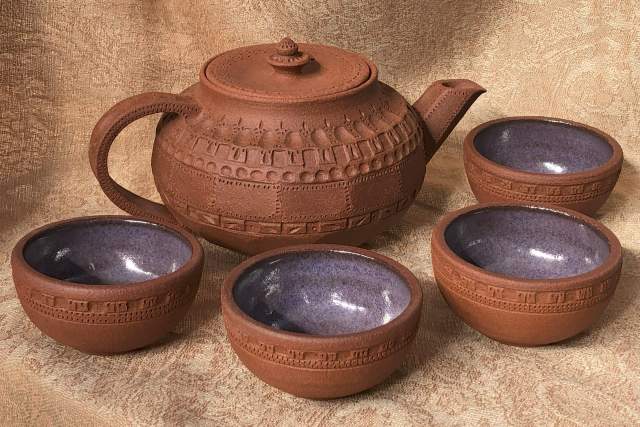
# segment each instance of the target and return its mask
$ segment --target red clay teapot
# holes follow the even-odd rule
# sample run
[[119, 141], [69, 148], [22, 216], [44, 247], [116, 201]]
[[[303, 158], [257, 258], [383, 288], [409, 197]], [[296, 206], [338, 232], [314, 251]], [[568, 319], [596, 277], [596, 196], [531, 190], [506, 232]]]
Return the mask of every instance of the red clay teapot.
[[[137, 95], [122, 101], [105, 113], [94, 128], [90, 145], [90, 160], [93, 171], [103, 191], [117, 206], [133, 215], [157, 221], [178, 223], [214, 243], [249, 254], [291, 244], [320, 242], [359, 245], [398, 220], [414, 200], [423, 182], [426, 164], [463, 115], [484, 89], [470, 80], [443, 80], [433, 83], [412, 107], [397, 91], [377, 80], [377, 66], [360, 55], [334, 47], [314, 44], [297, 44], [286, 37], [279, 43], [242, 47], [215, 56], [202, 67], [199, 81], [178, 95], [154, 92]], [[152, 170], [163, 205], [139, 197], [116, 183], [109, 175], [107, 161], [109, 149], [117, 134], [130, 123], [146, 115], [165, 112], [158, 123], [152, 157]]]

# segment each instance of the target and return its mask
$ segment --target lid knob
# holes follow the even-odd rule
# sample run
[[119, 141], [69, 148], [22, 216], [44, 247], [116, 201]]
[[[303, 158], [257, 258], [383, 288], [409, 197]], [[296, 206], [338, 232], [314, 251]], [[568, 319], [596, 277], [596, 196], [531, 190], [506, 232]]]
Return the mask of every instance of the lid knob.
[[309, 55], [303, 52], [299, 52], [298, 46], [290, 37], [284, 37], [278, 44], [276, 48], [276, 53], [272, 54], [268, 59], [268, 62], [274, 67], [276, 71], [286, 73], [299, 73], [304, 65], [306, 65], [311, 59]]

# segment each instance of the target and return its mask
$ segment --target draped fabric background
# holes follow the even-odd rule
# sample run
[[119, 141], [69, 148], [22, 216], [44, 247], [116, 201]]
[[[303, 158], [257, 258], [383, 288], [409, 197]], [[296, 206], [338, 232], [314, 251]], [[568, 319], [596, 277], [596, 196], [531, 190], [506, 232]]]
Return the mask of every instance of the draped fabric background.
[[[57, 425], [92, 424], [284, 424], [335, 425], [515, 424], [604, 425], [640, 423], [640, 201], [638, 197], [640, 154], [637, 138], [640, 121], [640, 1], [491, 0], [389, 1], [350, 0], [321, 2], [297, 0], [157, 1], [145, 0], [41, 1], [1, 0], [0, 5], [0, 339], [0, 418], [3, 424]], [[368, 246], [405, 264], [420, 280], [425, 293], [423, 318], [415, 346], [402, 368], [380, 387], [353, 397], [331, 401], [309, 401], [289, 396], [259, 381], [242, 366], [225, 339], [219, 307], [219, 288], [225, 275], [243, 256], [205, 242], [206, 270], [196, 302], [188, 316], [162, 345], [128, 354], [106, 357], [88, 356], [47, 339], [28, 321], [16, 298], [9, 267], [10, 250], [20, 236], [36, 226], [74, 216], [120, 212], [101, 192], [87, 162], [88, 141], [94, 123], [115, 101], [143, 91], [179, 91], [197, 80], [198, 67], [211, 55], [237, 46], [278, 40], [286, 34], [298, 41], [328, 43], [363, 53], [379, 65], [380, 77], [413, 102], [432, 80], [451, 77], [471, 78], [487, 88], [430, 164], [424, 188], [402, 224], [375, 238]], [[451, 313], [436, 288], [431, 267], [429, 246], [431, 227], [444, 212], [474, 203], [462, 166], [461, 138], [475, 125], [497, 117], [522, 114], [551, 115], [584, 122], [607, 131], [621, 143], [626, 158], [619, 184], [598, 217], [619, 236], [624, 248], [623, 278], [605, 315], [591, 331], [562, 344], [538, 348], [520, 348], [501, 345], [473, 331]], [[138, 121], [125, 130], [111, 151], [110, 166], [116, 179], [136, 193], [157, 198], [149, 166], [155, 116]]]

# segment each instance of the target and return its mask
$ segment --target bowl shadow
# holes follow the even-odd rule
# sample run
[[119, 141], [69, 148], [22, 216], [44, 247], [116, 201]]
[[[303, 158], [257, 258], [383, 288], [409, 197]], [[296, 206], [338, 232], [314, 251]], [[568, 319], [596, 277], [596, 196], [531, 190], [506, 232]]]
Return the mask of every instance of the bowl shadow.
[[445, 352], [448, 346], [462, 335], [466, 325], [450, 308], [440, 291], [434, 278], [427, 279], [420, 282], [423, 289], [424, 300], [420, 324], [413, 348], [410, 353], [411, 359], [411, 368], [419, 369], [432, 360], [440, 353]]
[[169, 335], [166, 342], [190, 339], [200, 336], [218, 335], [223, 330], [220, 306], [220, 293], [223, 281], [229, 271], [243, 260], [246, 256], [200, 239], [204, 250], [204, 266], [199, 288], [194, 301], [184, 318]]
[[640, 262], [637, 254], [623, 247], [623, 263], [621, 275], [616, 289], [601, 319], [594, 324], [590, 330], [593, 332], [605, 329], [611, 329], [614, 324], [630, 310], [636, 311], [640, 294], [640, 286], [638, 286], [638, 278], [637, 273], [640, 272]]
[[631, 163], [625, 159], [622, 168], [619, 179], [610, 195], [602, 207], [597, 212], [593, 218], [600, 220], [615, 215], [619, 215], [624, 212], [628, 208], [632, 207], [632, 205], [638, 198], [638, 194], [637, 183], [640, 182], [640, 175], [637, 168]]
[[400, 383], [417, 371], [421, 371], [442, 353], [446, 353], [450, 345], [455, 342], [467, 327], [465, 323], [455, 315], [449, 307], [438, 289], [434, 279], [420, 280], [424, 295], [424, 297], [420, 320], [415, 338], [401, 367], [395, 371], [386, 379], [374, 387], [359, 394], [366, 396], [381, 392]]

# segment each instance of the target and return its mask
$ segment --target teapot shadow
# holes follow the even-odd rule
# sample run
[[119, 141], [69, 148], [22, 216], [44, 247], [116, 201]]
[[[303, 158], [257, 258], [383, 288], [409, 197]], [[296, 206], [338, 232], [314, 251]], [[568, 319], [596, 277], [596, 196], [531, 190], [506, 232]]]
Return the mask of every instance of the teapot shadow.
[[[405, 235], [413, 235], [421, 228], [427, 228], [421, 235], [430, 236], [430, 231], [435, 225], [441, 216], [448, 211], [462, 207], [456, 197], [466, 200], [466, 204], [477, 203], [467, 184], [462, 161], [452, 164], [448, 159], [449, 157], [462, 158], [462, 153], [459, 141], [462, 137], [462, 131], [454, 131], [450, 137], [444, 142], [442, 147], [430, 162], [420, 190], [412, 204], [399, 223], [372, 238], [361, 246], [375, 251], [385, 247], [391, 247], [401, 243]], [[434, 176], [451, 175], [458, 178], [434, 180]], [[459, 182], [461, 178], [465, 183]]]

